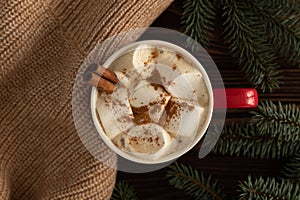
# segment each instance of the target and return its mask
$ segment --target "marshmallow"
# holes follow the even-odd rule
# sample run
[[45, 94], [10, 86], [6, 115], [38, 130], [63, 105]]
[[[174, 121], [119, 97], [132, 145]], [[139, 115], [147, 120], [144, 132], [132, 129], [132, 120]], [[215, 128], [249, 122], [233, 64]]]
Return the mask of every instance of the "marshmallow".
[[146, 124], [142, 125], [136, 126], [129, 130], [128, 135], [128, 147], [132, 152], [143, 153], [148, 153], [152, 154], [162, 150], [168, 145], [170, 144], [171, 139], [168, 133], [160, 126], [156, 124], [150, 123]]
[[135, 50], [133, 54], [132, 61], [134, 67], [136, 68], [145, 67], [151, 64], [154, 64], [155, 61], [154, 60], [157, 56], [158, 55], [158, 51], [156, 47], [151, 46], [147, 45], [139, 45]]
[[200, 123], [205, 116], [205, 109], [199, 106], [197, 106], [186, 101], [176, 98], [173, 97], [169, 102], [169, 103], [166, 110], [167, 114], [166, 120], [163, 126], [167, 132], [169, 132], [173, 137], [182, 136], [192, 138], [197, 134], [198, 128]]
[[178, 59], [175, 51], [168, 49], [167, 49], [163, 47], [158, 47], [158, 53], [159, 53], [157, 57], [155, 58], [154, 63], [155, 61], [158, 65], [159, 64], [171, 67], [173, 70], [173, 66], [175, 70], [175, 65]]
[[111, 96], [103, 92], [99, 97], [96, 104], [96, 109], [101, 123], [105, 133], [108, 138], [111, 139], [115, 137], [122, 132], [118, 127], [115, 127], [115, 122], [113, 114], [111, 111], [109, 104], [111, 97]]
[[130, 90], [129, 100], [130, 104], [138, 114], [147, 118], [148, 119], [140, 119], [144, 122], [146, 121], [158, 123], [160, 120], [171, 96], [166, 92], [163, 89], [160, 85], [151, 83], [145, 80], [141, 80], [131, 92]]
[[103, 127], [105, 132], [109, 139], [111, 139], [115, 137], [122, 132], [125, 132], [134, 125], [133, 118], [134, 118], [128, 98], [128, 93], [126, 88], [122, 87], [117, 87], [113, 93], [109, 94], [102, 92], [97, 102], [96, 106], [98, 114]]
[[154, 71], [154, 66], [155, 62], [154, 59], [157, 55], [158, 50], [154, 47], [146, 45], [141, 45], [136, 48], [133, 54], [132, 62], [133, 66], [139, 75], [140, 75], [140, 79], [146, 79], [151, 76], [153, 69]]
[[162, 83], [164, 87], [169, 93], [172, 97], [175, 97], [179, 99], [182, 99], [191, 103], [192, 104], [197, 104], [197, 98], [195, 94], [194, 90], [189, 84], [187, 80], [192, 81], [188, 79], [189, 77], [186, 79], [180, 74], [176, 71], [172, 70], [170, 67], [158, 64], [155, 68], [156, 71], [162, 81]]
[[133, 66], [132, 65], [132, 58], [133, 52], [128, 52], [120, 56], [110, 64], [109, 69], [115, 72], [120, 72], [125, 73], [130, 70], [131, 70]]
[[[190, 89], [192, 89], [192, 93], [191, 94], [195, 95], [194, 97], [193, 95], [193, 101], [195, 97], [196, 96], [197, 100], [197, 104], [198, 104], [202, 107], [207, 107], [209, 104], [209, 97], [206, 85], [204, 81], [201, 73], [197, 71], [194, 72], [186, 73], [182, 74], [181, 78], [185, 80], [185, 84], [186, 82], [188, 86], [189, 84]], [[176, 80], [174, 81], [176, 82], [180, 82], [182, 81]]]

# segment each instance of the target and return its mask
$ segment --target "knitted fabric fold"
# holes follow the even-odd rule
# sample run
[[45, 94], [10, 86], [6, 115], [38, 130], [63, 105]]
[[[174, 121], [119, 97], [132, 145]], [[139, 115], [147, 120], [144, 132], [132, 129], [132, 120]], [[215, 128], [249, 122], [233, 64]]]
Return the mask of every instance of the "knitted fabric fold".
[[[94, 158], [85, 148], [81, 142], [74, 126], [71, 102], [73, 85], [77, 70], [84, 59], [96, 44], [109, 37], [120, 32], [135, 28], [149, 26], [158, 15], [170, 4], [172, 0], [46, 0], [9, 0], [0, 2], [0, 162], [0, 199], [109, 199], [114, 186], [116, 171], [106, 166]], [[103, 155], [108, 159], [114, 159], [108, 155], [110, 152], [102, 151]]]

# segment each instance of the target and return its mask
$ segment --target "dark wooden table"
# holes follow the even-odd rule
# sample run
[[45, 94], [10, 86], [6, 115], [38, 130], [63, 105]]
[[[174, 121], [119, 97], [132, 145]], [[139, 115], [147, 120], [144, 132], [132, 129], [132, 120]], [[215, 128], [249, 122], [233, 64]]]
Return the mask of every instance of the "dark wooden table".
[[[202, 159], [198, 158], [199, 147], [196, 147], [176, 161], [183, 163], [191, 166], [206, 173], [211, 173], [214, 179], [218, 180], [220, 185], [224, 188], [224, 192], [233, 198], [236, 194], [237, 185], [239, 180], [245, 180], [249, 174], [256, 176], [279, 176], [283, 161], [277, 160], [257, 160], [245, 158], [216, 155], [210, 154], [206, 157]], [[135, 174], [122, 172], [118, 172], [117, 181], [126, 180], [129, 184], [134, 186], [139, 199], [145, 200], [168, 199], [176, 200], [177, 199], [194, 199], [168, 185], [166, 177], [166, 168], [154, 172]], [[220, 71], [226, 87], [251, 87], [250, 83], [240, 74], [243, 74], [235, 63], [229, 49], [225, 43], [217, 24], [215, 33], [213, 35], [212, 41], [207, 50], [210, 55], [214, 60]], [[280, 60], [281, 67], [280, 70], [281, 80], [285, 83], [278, 89], [274, 90], [271, 94], [259, 92], [259, 96], [260, 100], [265, 100], [280, 101], [284, 103], [295, 103], [300, 107], [300, 69], [294, 66], [287, 64], [287, 62]], [[175, 0], [165, 12], [154, 22], [152, 26], [168, 28], [182, 32], [180, 24], [180, 19], [182, 11], [182, 1]], [[249, 109], [228, 109], [226, 121], [228, 123], [234, 121], [249, 120]]]

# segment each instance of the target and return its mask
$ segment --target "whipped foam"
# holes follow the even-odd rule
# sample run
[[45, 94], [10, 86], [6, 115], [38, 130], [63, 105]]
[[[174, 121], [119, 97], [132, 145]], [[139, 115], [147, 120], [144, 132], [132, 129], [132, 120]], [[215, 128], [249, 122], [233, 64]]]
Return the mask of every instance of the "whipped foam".
[[144, 45], [141, 45], [133, 50], [122, 55], [111, 64], [109, 68], [114, 71], [119, 78], [120, 82], [112, 94], [108, 94], [104, 92], [99, 93], [96, 106], [99, 120], [108, 139], [117, 147], [121, 150], [133, 156], [144, 159], [153, 160], [158, 160], [163, 157], [189, 146], [205, 122], [208, 110], [209, 100], [208, 91], [200, 71], [179, 54], [172, 50], [164, 47]]

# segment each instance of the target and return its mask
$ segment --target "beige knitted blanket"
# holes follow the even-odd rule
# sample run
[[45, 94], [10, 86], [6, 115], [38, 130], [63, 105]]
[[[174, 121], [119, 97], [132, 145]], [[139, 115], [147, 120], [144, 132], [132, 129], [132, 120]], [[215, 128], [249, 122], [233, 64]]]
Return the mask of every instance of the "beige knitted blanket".
[[[133, 28], [148, 26], [169, 5], [172, 0], [0, 0], [0, 7], [0, 164], [0, 200], [13, 199], [109, 199], [114, 186], [116, 171], [95, 160], [82, 144], [77, 133], [72, 119], [71, 100], [72, 89], [76, 73], [82, 61], [95, 45], [106, 38], [119, 32]], [[102, 152], [109, 160], [108, 152]]]

